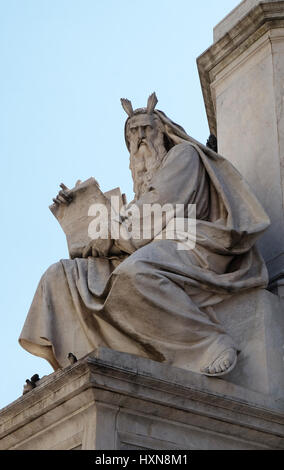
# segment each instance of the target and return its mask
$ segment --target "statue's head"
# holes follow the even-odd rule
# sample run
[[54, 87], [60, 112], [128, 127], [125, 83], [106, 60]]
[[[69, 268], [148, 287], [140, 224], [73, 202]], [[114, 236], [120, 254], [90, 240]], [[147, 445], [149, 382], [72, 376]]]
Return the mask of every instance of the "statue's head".
[[128, 116], [125, 126], [125, 137], [127, 146], [130, 153], [130, 166], [134, 183], [134, 192], [138, 198], [147, 188], [154, 173], [159, 167], [169, 148], [166, 141], [165, 126], [155, 110], [155, 107], [158, 101], [155, 92], [148, 98], [147, 107], [134, 110], [130, 101], [126, 99], [121, 99], [122, 105]]
[[150, 184], [153, 175], [160, 166], [165, 156], [170, 149], [176, 145], [187, 142], [199, 147], [209, 158], [216, 158], [216, 138], [213, 136], [215, 140], [211, 137], [208, 142], [209, 145], [205, 146], [187, 134], [183, 127], [173, 121], [162, 111], [155, 109], [158, 101], [155, 93], [149, 96], [146, 108], [141, 108], [134, 110], [131, 103], [128, 99], [121, 99], [122, 106], [128, 116], [125, 125], [125, 139], [127, 147], [130, 153], [130, 167], [134, 183], [134, 191], [137, 198], [146, 191]]
[[[144, 140], [144, 144], [149, 140], [153, 142], [158, 135], [159, 134], [163, 133], [164, 142], [166, 149], [169, 150], [174, 144], [169, 138], [165, 129], [165, 125], [163, 121], [166, 117], [164, 113], [155, 109], [158, 102], [155, 92], [148, 97], [147, 107], [133, 110], [132, 103], [127, 99], [122, 98], [121, 101], [123, 108], [128, 116], [125, 125], [125, 137], [127, 148], [131, 153], [131, 144], [137, 141], [139, 145], [143, 139], [141, 136], [145, 135]], [[169, 122], [171, 121], [167, 118]]]

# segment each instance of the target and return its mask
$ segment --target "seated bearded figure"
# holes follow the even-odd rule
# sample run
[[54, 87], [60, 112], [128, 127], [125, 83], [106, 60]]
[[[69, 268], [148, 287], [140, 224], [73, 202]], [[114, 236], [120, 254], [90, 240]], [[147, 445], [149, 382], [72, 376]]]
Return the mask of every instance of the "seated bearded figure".
[[[154, 94], [149, 97], [147, 107], [134, 111], [130, 101], [123, 99], [122, 104], [128, 116], [125, 126], [125, 141], [130, 154], [130, 167], [134, 183], [135, 198], [128, 206], [124, 216], [120, 220], [121, 229], [127, 231], [138, 217], [141, 237], [123, 237], [92, 240], [84, 249], [80, 257], [60, 261], [49, 268], [41, 279], [19, 340], [25, 349], [48, 360], [55, 370], [69, 365], [67, 356], [70, 350], [79, 358], [102, 346], [137, 355], [210, 376], [226, 375], [237, 363], [238, 346], [226, 332], [214, 314], [214, 305], [243, 290], [267, 286], [267, 270], [255, 244], [256, 240], [269, 225], [269, 219], [243, 178], [229, 162], [210, 149], [192, 139], [183, 128], [172, 121], [162, 112], [155, 109], [158, 100]], [[174, 208], [169, 218], [162, 216], [161, 227], [163, 234], [170, 223], [181, 218], [177, 208], [194, 206], [196, 210], [195, 242], [188, 249], [188, 240], [179, 238], [177, 234], [167, 238], [152, 230], [150, 237], [143, 238], [143, 229], [148, 222], [143, 214], [143, 206], [155, 204], [162, 206], [169, 204]], [[67, 194], [63, 189], [58, 200], [71, 204]], [[186, 227], [192, 216], [185, 211], [182, 218]], [[188, 227], [188, 239], [192, 238]], [[131, 209], [135, 205], [135, 215]]]

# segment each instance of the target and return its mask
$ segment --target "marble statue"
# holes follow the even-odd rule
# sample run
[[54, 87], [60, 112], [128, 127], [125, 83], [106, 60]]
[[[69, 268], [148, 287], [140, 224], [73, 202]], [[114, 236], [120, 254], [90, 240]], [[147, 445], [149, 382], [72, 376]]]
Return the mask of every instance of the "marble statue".
[[[47, 359], [55, 370], [69, 365], [68, 354], [71, 350], [78, 359], [102, 346], [137, 355], [210, 376], [222, 376], [231, 371], [237, 362], [238, 346], [226, 332], [214, 312], [214, 305], [247, 289], [266, 286], [268, 281], [266, 267], [255, 245], [256, 241], [270, 223], [269, 218], [238, 171], [225, 159], [189, 136], [182, 127], [169, 119], [163, 112], [156, 109], [157, 100], [155, 93], [148, 98], [147, 107], [134, 110], [130, 101], [122, 98], [122, 105], [128, 116], [125, 126], [125, 141], [130, 154], [130, 167], [134, 183], [135, 200], [130, 203], [142, 208], [146, 204], [196, 204], [196, 245], [190, 250], [177, 249], [179, 241], [174, 239], [162, 239], [154, 234], [152, 238], [93, 239], [78, 257], [61, 261], [51, 266], [44, 274], [37, 289], [19, 340], [21, 346], [33, 354]], [[73, 204], [64, 187], [58, 196], [57, 203]], [[131, 210], [127, 217], [120, 220], [121, 225], [131, 223]]]

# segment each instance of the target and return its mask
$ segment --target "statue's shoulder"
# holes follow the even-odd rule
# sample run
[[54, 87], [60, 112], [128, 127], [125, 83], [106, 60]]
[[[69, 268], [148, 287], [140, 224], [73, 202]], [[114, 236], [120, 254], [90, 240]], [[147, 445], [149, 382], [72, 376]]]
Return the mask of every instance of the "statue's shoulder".
[[189, 159], [196, 160], [200, 159], [197, 150], [188, 142], [183, 142], [179, 144], [178, 144], [171, 148], [166, 157], [167, 161], [171, 161], [176, 158], [188, 160]]

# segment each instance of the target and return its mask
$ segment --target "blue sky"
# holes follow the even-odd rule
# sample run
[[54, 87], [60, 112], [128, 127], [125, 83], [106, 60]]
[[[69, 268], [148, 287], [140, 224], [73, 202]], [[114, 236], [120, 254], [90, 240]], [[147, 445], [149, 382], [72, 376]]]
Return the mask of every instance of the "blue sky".
[[59, 184], [63, 182], [71, 188], [78, 179], [84, 180], [94, 175], [104, 191], [119, 185], [130, 201], [132, 194], [132, 183], [123, 131], [126, 116], [120, 104], [121, 96], [131, 99], [134, 107], [144, 107], [149, 93], [156, 91], [159, 101], [158, 108], [184, 127], [197, 140], [206, 142], [209, 132], [195, 59], [213, 43], [213, 27], [238, 4], [240, 0], [205, 0], [198, 2], [191, 0], [16, 0], [0, 0], [0, 97], [1, 233], [2, 256], [0, 309], [2, 318], [1, 324], [0, 351], [2, 359], [2, 378], [0, 388], [0, 409], [21, 396], [24, 382], [36, 372], [41, 376], [51, 373], [52, 369], [45, 360], [32, 356], [19, 346], [18, 339], [40, 277], [49, 266], [60, 259], [68, 257], [65, 236], [48, 208], [58, 191]]

